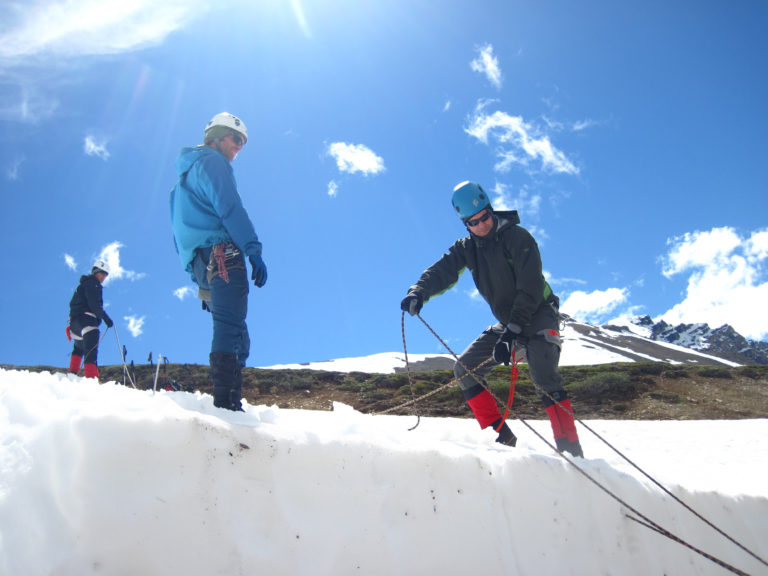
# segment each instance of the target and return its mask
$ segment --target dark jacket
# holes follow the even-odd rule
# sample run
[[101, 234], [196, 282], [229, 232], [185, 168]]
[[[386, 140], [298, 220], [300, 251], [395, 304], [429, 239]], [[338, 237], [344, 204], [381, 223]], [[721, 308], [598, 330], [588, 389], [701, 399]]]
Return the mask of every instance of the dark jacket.
[[81, 276], [80, 282], [70, 302], [70, 320], [73, 320], [84, 314], [89, 313], [93, 314], [98, 319], [105, 319], [108, 317], [103, 308], [102, 291], [102, 285], [94, 274], [90, 274]]
[[418, 293], [425, 302], [452, 287], [465, 269], [469, 269], [479, 292], [488, 303], [496, 319], [505, 325], [511, 322], [525, 328], [530, 324], [534, 314], [552, 295], [551, 289], [543, 276], [541, 259], [537, 244], [529, 232], [518, 225], [520, 221], [516, 211], [494, 212], [495, 226], [484, 239], [471, 234], [455, 242], [441, 259], [424, 271], [419, 281], [409, 289], [409, 293]]

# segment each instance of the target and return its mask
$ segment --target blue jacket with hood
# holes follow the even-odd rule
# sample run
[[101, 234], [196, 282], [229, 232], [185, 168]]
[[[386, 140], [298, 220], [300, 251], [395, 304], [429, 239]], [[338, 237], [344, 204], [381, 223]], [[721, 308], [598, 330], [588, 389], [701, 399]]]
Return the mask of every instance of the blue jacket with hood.
[[261, 256], [262, 246], [238, 193], [231, 163], [221, 152], [207, 146], [183, 147], [175, 163], [179, 181], [170, 193], [170, 207], [175, 246], [185, 270], [191, 274], [196, 249], [231, 241], [248, 257]]

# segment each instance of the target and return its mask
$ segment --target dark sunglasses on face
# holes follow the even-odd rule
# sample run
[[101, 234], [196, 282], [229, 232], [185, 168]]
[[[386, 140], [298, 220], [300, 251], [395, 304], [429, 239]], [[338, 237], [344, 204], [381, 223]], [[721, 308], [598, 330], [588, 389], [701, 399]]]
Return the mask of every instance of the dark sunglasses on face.
[[234, 144], [237, 146], [241, 147], [244, 145], [243, 138], [238, 134], [231, 134], [232, 139]]
[[491, 211], [486, 211], [483, 215], [474, 219], [470, 219], [465, 221], [466, 225], [470, 227], [474, 227], [481, 223], [486, 221], [491, 215]]

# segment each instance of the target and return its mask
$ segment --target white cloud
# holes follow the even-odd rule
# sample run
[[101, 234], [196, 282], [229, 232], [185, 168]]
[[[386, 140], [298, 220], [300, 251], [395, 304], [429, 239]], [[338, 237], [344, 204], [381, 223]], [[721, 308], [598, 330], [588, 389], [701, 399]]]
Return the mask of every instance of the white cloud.
[[333, 180], [332, 180], [328, 183], [327, 192], [328, 190], [328, 195], [333, 198], [337, 196], [338, 192], [338, 184]]
[[194, 288], [187, 286], [185, 286], [174, 290], [173, 295], [182, 301], [188, 296], [192, 295], [196, 292]]
[[444, 112], [448, 112], [451, 108], [452, 104], [450, 100], [448, 100], [444, 103], [442, 111]]
[[587, 286], [587, 281], [577, 278], [573, 278], [563, 277], [563, 278], [551, 276], [545, 269], [543, 273], [545, 277], [550, 285], [557, 285], [561, 286], [574, 284], [573, 285]]
[[758, 340], [764, 339], [768, 334], [768, 314], [764, 305], [768, 298], [768, 229], [756, 231], [746, 238], [739, 235], [732, 227], [722, 227], [703, 232], [698, 231], [668, 240], [671, 249], [663, 259], [662, 273], [668, 278], [681, 274], [689, 274], [684, 300], [663, 314], [660, 318], [671, 324], [686, 323], [708, 323], [713, 329], [728, 324], [745, 337]]
[[64, 255], [64, 259], [66, 264], [70, 269], [70, 270], [75, 271], [77, 270], [77, 265], [74, 259], [71, 255], [65, 253]]
[[352, 174], [356, 172], [361, 172], [366, 176], [371, 174], [375, 175], [385, 170], [383, 159], [377, 155], [371, 150], [363, 145], [358, 145], [341, 142], [335, 142], [329, 145], [328, 150], [329, 155], [335, 158], [338, 167], [340, 171]]
[[128, 329], [132, 336], [135, 338], [139, 336], [143, 333], [143, 328], [145, 321], [145, 316], [138, 317], [134, 315], [124, 316], [124, 320], [128, 323]]
[[161, 2], [150, 0], [135, 0], [128, 2], [116, 0], [63, 0], [53, 1], [29, 0], [15, 10], [5, 9], [3, 15], [6, 19], [0, 37], [0, 60], [10, 64], [24, 62], [43, 55], [56, 55], [65, 57], [83, 55], [111, 54], [134, 50], [160, 43], [167, 35], [180, 28], [193, 17], [199, 17], [206, 6], [205, 1], [169, 0]]
[[485, 102], [478, 105], [465, 132], [488, 146], [495, 145], [498, 161], [494, 168], [500, 172], [507, 172], [514, 163], [528, 168], [532, 160], [540, 160], [542, 171], [569, 174], [578, 174], [579, 170], [566, 156], [551, 143], [547, 135], [543, 134], [534, 126], [526, 122], [519, 116], [512, 116], [500, 110], [487, 115], [483, 109], [489, 103]]
[[52, 116], [59, 107], [59, 101], [55, 97], [43, 94], [22, 74], [15, 72], [9, 75], [10, 84], [18, 83], [18, 93], [9, 98], [14, 101], [0, 104], [0, 120], [11, 122], [35, 125]]
[[26, 157], [22, 156], [15, 159], [6, 167], [5, 172], [6, 179], [13, 181], [18, 180], [19, 176], [20, 165], [24, 162], [25, 158]]
[[746, 250], [749, 257], [754, 260], [764, 260], [768, 255], [768, 229], [756, 232], [748, 239], [746, 246]]
[[106, 147], [106, 141], [98, 142], [92, 135], [86, 135], [84, 143], [84, 150], [87, 155], [92, 156], [96, 156], [106, 160], [109, 158], [110, 154]]
[[110, 272], [105, 281], [105, 284], [111, 281], [124, 278], [132, 281], [142, 279], [145, 274], [124, 269], [120, 263], [120, 249], [124, 246], [118, 242], [113, 242], [102, 249], [98, 258], [106, 261], [110, 268]]
[[586, 119], [581, 121], [577, 121], [572, 124], [572, 131], [579, 132], [585, 130], [597, 124], [597, 121]]
[[471, 69], [482, 74], [498, 89], [501, 87], [502, 79], [502, 75], [497, 58], [493, 53], [493, 47], [489, 43], [477, 49], [478, 55], [471, 63]]
[[497, 182], [492, 191], [492, 204], [495, 210], [517, 210], [523, 219], [538, 218], [540, 213], [542, 199], [541, 195], [529, 192], [526, 187], [522, 187], [515, 197], [510, 190], [510, 186]]
[[589, 293], [582, 291], [575, 291], [569, 294], [561, 306], [561, 311], [578, 320], [592, 324], [600, 324], [604, 319], [606, 315], [611, 313], [620, 305], [627, 301], [628, 293], [627, 288], [610, 288], [606, 290], [596, 290]]
[[731, 227], [715, 228], [708, 232], [701, 232], [687, 233], [682, 236], [667, 240], [667, 244], [673, 246], [664, 259], [662, 273], [668, 278], [683, 271], [693, 268], [705, 266], [716, 261], [718, 267], [722, 266], [727, 261], [734, 250], [742, 244], [742, 240]]
[[466, 291], [470, 299], [474, 302], [478, 302], [481, 303], [486, 301], [484, 299], [477, 288], [473, 288]]

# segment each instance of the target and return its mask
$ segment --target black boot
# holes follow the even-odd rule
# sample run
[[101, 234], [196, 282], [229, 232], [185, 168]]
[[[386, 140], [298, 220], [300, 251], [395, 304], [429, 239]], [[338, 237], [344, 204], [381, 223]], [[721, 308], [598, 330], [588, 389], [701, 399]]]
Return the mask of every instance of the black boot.
[[237, 360], [237, 355], [220, 352], [211, 352], [210, 357], [210, 371], [213, 389], [214, 406], [235, 411], [243, 411], [241, 404], [242, 384], [242, 374], [241, 367]]
[[581, 447], [580, 442], [577, 440], [573, 442], [570, 441], [564, 437], [556, 440], [556, 446], [559, 453], [564, 451], [569, 453], [575, 457], [579, 457], [583, 458], [583, 451]]
[[[505, 421], [501, 426], [496, 442], [508, 446], [515, 447], [517, 439]], [[495, 430], [499, 427], [500, 421], [498, 420], [492, 424], [493, 429]]]

